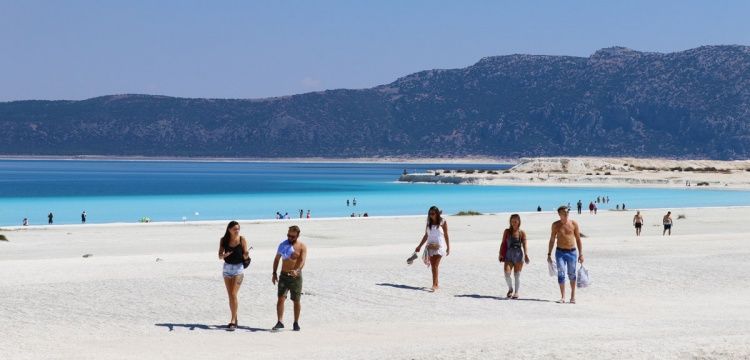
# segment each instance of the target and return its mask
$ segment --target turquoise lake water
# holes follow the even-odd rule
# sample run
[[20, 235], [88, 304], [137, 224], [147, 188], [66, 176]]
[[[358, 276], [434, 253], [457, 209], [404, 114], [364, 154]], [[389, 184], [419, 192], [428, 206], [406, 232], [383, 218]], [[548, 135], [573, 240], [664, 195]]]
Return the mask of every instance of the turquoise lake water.
[[[299, 218], [299, 209], [310, 210], [312, 217], [339, 217], [367, 213], [372, 216], [425, 214], [429, 205], [439, 205], [447, 215], [463, 210], [474, 210], [482, 212], [518, 211], [534, 211], [539, 205], [545, 210], [551, 210], [561, 204], [574, 204], [580, 199], [586, 204], [598, 196], [609, 196], [610, 204], [599, 204], [600, 211], [625, 203], [629, 209], [650, 208], [750, 205], [750, 192], [690, 188], [676, 189], [485, 186], [429, 184], [408, 184], [395, 182], [404, 169], [414, 172], [437, 168], [464, 169], [506, 169], [509, 165], [463, 164], [419, 164], [287, 163], [142, 161], [88, 161], [56, 160], [52, 161], [0, 160], [0, 225], [19, 225], [26, 216], [31, 225], [46, 224], [48, 212], [53, 212], [55, 224], [79, 223], [82, 210], [87, 211], [89, 223], [134, 222], [145, 216], [158, 221], [241, 219], [273, 219], [276, 212], [287, 213], [293, 218]], [[358, 206], [347, 206], [345, 201], [355, 199]]]

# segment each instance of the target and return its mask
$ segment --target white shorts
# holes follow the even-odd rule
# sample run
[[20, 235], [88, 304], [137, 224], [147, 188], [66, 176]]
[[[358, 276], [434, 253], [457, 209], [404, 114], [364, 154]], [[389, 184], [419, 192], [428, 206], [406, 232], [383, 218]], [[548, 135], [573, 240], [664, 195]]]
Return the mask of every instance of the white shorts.
[[223, 268], [223, 276], [226, 277], [232, 277], [240, 275], [244, 274], [243, 273], [244, 268], [242, 263], [236, 264], [234, 264], [224, 263]]

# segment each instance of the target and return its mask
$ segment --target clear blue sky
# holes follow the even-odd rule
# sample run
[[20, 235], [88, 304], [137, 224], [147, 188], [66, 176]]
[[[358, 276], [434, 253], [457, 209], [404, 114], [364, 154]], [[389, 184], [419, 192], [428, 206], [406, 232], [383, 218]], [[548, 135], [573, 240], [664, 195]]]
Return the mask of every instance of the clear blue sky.
[[54, 1], [0, 0], [0, 101], [27, 99], [83, 99], [107, 94], [142, 93], [187, 97], [258, 98], [337, 88], [363, 88], [378, 85], [423, 69], [465, 67], [486, 56], [520, 53], [587, 56], [600, 48], [618, 45], [646, 51], [672, 52], [709, 44], [750, 44], [750, 1], [436, 1], [380, 0], [364, 1], [140, 1]]

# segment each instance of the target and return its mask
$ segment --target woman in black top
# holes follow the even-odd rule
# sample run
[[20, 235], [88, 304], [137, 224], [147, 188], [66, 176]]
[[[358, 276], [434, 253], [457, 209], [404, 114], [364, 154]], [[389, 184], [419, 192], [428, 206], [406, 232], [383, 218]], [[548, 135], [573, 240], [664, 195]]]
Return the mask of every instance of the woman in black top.
[[228, 295], [231, 314], [231, 319], [228, 328], [231, 331], [235, 330], [237, 326], [238, 293], [243, 279], [243, 259], [249, 259], [247, 243], [244, 237], [239, 235], [240, 227], [239, 223], [235, 221], [231, 221], [228, 225], [225, 234], [221, 239], [218, 255], [220, 260], [224, 260], [223, 273], [224, 280]]

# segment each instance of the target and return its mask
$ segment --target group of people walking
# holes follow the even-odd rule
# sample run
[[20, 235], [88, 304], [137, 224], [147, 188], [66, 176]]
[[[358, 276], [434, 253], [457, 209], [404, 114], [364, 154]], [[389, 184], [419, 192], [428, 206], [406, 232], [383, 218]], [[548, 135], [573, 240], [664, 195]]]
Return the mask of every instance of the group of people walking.
[[[287, 295], [291, 295], [291, 299], [294, 304], [294, 316], [293, 331], [300, 331], [299, 320], [301, 310], [302, 280], [302, 271], [304, 267], [307, 254], [307, 247], [299, 239], [301, 231], [298, 226], [289, 226], [287, 236], [279, 245], [273, 264], [272, 283], [278, 286], [277, 299], [277, 322], [271, 330], [277, 331], [284, 328], [283, 322], [284, 308]], [[238, 327], [238, 293], [244, 277], [244, 269], [248, 267], [251, 261], [249, 254], [250, 249], [245, 238], [239, 234], [240, 226], [238, 222], [232, 220], [227, 226], [224, 236], [220, 240], [218, 255], [219, 259], [224, 261], [222, 273], [228, 296], [231, 316], [227, 329], [232, 332]], [[281, 273], [277, 271], [281, 262]]]
[[[578, 223], [569, 218], [569, 207], [561, 206], [557, 210], [560, 219], [552, 224], [547, 261], [553, 264], [552, 250], [555, 249], [554, 259], [561, 296], [559, 303], [565, 303], [565, 284], [566, 276], [570, 282], [571, 290], [569, 302], [575, 304], [576, 263], [583, 263], [582, 246]], [[519, 299], [520, 275], [525, 264], [529, 264], [530, 260], [528, 255], [526, 234], [521, 228], [521, 218], [519, 214], [511, 214], [509, 221], [509, 226], [504, 230], [501, 241], [498, 259], [503, 265], [504, 274], [508, 290], [506, 297], [512, 299]], [[425, 233], [422, 237], [414, 253], [407, 261], [410, 265], [422, 250], [422, 261], [430, 267], [432, 276], [432, 291], [437, 291], [439, 287], [439, 266], [443, 257], [450, 255], [450, 240], [447, 221], [443, 219], [439, 208], [433, 205], [428, 211]]]
[[[671, 211], [669, 211], [663, 216], [662, 221], [663, 227], [663, 231], [662, 236], [667, 235], [671, 236], [671, 231], [673, 223], [673, 220], [671, 216]], [[637, 211], [633, 219], [633, 224], [635, 228], [636, 232], [636, 236], [640, 236], [641, 232], [644, 222], [644, 217], [642, 216], [640, 211]]]
[[[286, 238], [278, 245], [273, 264], [271, 281], [277, 288], [277, 322], [271, 329], [276, 331], [284, 328], [283, 318], [287, 296], [291, 297], [294, 307], [293, 331], [300, 331], [299, 324], [303, 278], [302, 271], [305, 265], [307, 253], [307, 246], [300, 241], [301, 229], [297, 226], [289, 226]], [[578, 224], [568, 217], [568, 207], [562, 205], [557, 211], [560, 219], [552, 224], [547, 259], [548, 263], [553, 263], [552, 250], [555, 250], [554, 257], [561, 296], [557, 303], [565, 303], [565, 285], [566, 275], [571, 287], [569, 302], [575, 304], [576, 263], [583, 263], [582, 246]], [[244, 269], [248, 267], [251, 261], [247, 240], [240, 233], [240, 224], [231, 220], [219, 242], [218, 258], [224, 262], [222, 272], [229, 300], [230, 320], [226, 328], [233, 332], [238, 326], [238, 293], [244, 277]], [[507, 298], [518, 299], [520, 286], [520, 275], [524, 265], [529, 263], [526, 234], [521, 228], [521, 216], [513, 213], [509, 220], [509, 227], [503, 231], [498, 259], [502, 263], [508, 289]], [[433, 205], [428, 211], [425, 232], [411, 257], [407, 261], [410, 265], [422, 250], [422, 261], [431, 268], [432, 280], [432, 291], [439, 290], [439, 267], [442, 259], [451, 253], [448, 225], [439, 208]]]

